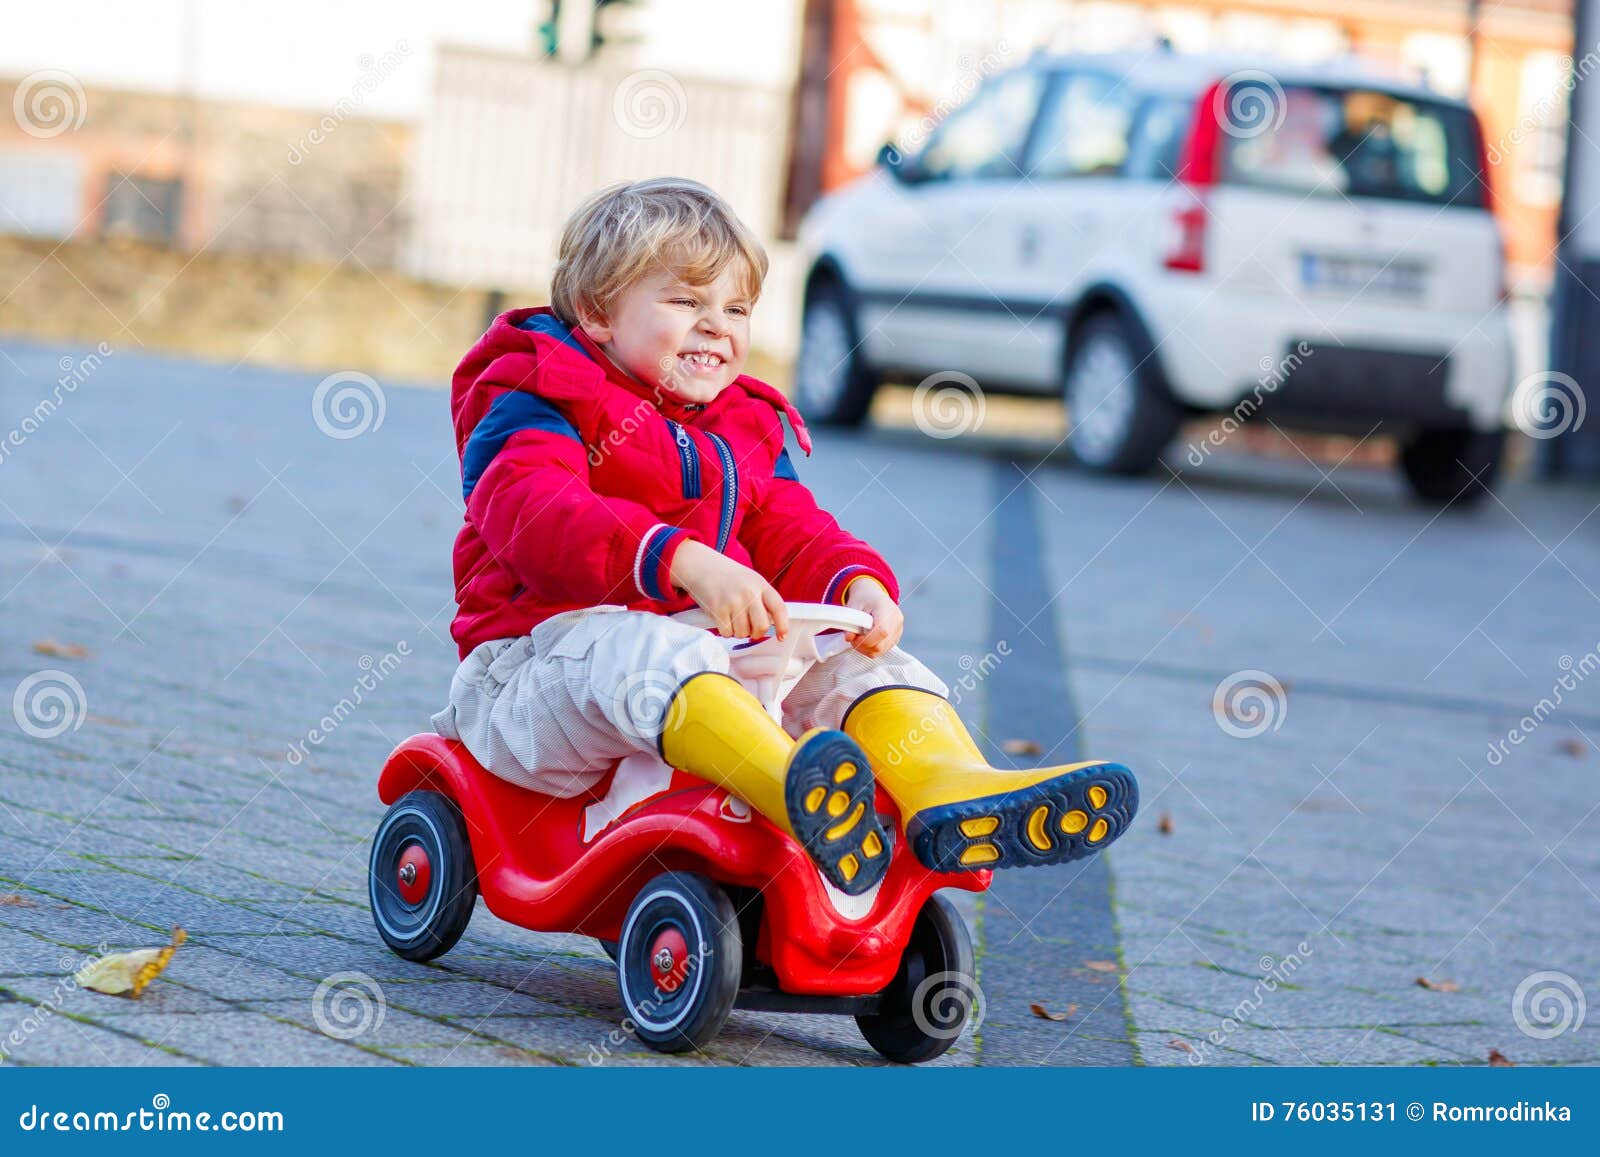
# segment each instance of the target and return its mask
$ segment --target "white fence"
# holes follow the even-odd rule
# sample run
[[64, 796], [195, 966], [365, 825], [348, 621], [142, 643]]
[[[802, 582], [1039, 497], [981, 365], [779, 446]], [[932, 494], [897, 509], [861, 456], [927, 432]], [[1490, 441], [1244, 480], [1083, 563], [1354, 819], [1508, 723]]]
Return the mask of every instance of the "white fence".
[[[558, 62], [461, 49], [440, 49], [432, 99], [422, 118], [408, 199], [414, 225], [406, 264], [417, 275], [470, 286], [547, 287], [563, 221], [584, 196], [611, 181], [677, 174], [702, 181], [720, 192], [764, 241], [773, 238], [781, 206], [790, 111], [790, 89], [719, 83], [653, 69], [621, 69], [596, 62], [573, 68]], [[758, 330], [771, 330], [767, 348], [791, 346], [790, 296], [785, 283], [786, 247], [770, 246], [775, 276], [757, 320]]]

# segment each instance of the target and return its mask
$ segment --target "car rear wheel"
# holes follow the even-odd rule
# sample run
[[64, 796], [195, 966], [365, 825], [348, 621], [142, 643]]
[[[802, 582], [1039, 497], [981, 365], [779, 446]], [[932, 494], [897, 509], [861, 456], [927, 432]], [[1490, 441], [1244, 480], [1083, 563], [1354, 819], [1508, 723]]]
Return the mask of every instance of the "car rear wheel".
[[1140, 356], [1123, 320], [1110, 311], [1095, 314], [1080, 325], [1070, 340], [1065, 377], [1065, 398], [1069, 411], [1068, 447], [1081, 463], [1099, 472], [1126, 474], [1142, 473], [1152, 467], [1178, 428], [1183, 414], [1157, 379], [1157, 371], [1150, 359]]
[[1505, 435], [1504, 430], [1480, 431], [1465, 429], [1433, 429], [1421, 431], [1402, 445], [1399, 458], [1401, 469], [1414, 494], [1423, 501], [1437, 505], [1466, 507], [1481, 501], [1488, 493], [1497, 475], [1503, 454]]
[[825, 281], [812, 288], [804, 309], [800, 347], [795, 370], [795, 399], [806, 420], [826, 426], [858, 426], [868, 414], [879, 383], [865, 363], [860, 350], [855, 318], [846, 290], [835, 281]]

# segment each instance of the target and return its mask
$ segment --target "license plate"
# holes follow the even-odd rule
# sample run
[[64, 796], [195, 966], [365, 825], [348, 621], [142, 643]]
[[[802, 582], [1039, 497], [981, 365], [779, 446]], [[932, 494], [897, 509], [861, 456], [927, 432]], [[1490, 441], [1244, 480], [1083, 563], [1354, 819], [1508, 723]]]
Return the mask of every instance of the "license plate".
[[1394, 260], [1390, 261], [1341, 255], [1302, 253], [1300, 260], [1301, 282], [1308, 289], [1355, 294], [1372, 294], [1392, 297], [1415, 298], [1422, 296], [1425, 288], [1425, 267], [1419, 262]]

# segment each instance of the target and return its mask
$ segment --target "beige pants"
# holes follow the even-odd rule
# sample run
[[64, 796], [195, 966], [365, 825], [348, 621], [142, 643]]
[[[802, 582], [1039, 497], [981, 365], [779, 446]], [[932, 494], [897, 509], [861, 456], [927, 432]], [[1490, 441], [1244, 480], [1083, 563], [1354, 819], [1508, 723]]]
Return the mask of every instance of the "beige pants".
[[[540, 623], [529, 635], [480, 643], [462, 662], [452, 680], [448, 706], [431, 720], [438, 734], [461, 741], [484, 768], [513, 783], [551, 796], [568, 797], [590, 791], [616, 760], [638, 750], [654, 753], [668, 702], [685, 678], [704, 672], [730, 673], [729, 641], [661, 615], [610, 605], [565, 613]], [[782, 701], [783, 727], [794, 737], [813, 727], [838, 728], [846, 709], [864, 692], [886, 685], [910, 685], [947, 695], [948, 687], [920, 661], [897, 647], [876, 660], [849, 649], [812, 666]]]

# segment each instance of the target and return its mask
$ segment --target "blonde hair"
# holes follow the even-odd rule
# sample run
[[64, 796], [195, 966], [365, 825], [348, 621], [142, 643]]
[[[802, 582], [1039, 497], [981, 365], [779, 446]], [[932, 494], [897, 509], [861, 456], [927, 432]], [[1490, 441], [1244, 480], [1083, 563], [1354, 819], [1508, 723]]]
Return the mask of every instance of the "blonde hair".
[[693, 287], [715, 282], [730, 263], [739, 263], [743, 291], [754, 303], [768, 270], [768, 256], [757, 238], [717, 193], [700, 183], [683, 178], [663, 177], [610, 185], [589, 196], [574, 212], [564, 226], [551, 289], [551, 304], [556, 315], [568, 326], [577, 327], [581, 312], [605, 315], [621, 293], [656, 270], [670, 270]]

